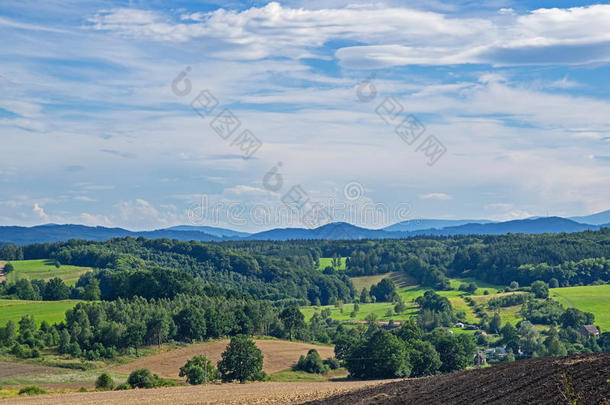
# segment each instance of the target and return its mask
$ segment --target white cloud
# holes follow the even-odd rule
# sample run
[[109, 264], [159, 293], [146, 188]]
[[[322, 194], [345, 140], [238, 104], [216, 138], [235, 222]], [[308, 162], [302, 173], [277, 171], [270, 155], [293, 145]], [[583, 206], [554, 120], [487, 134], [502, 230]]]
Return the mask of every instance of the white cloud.
[[421, 199], [425, 199], [442, 200], [451, 200], [453, 197], [447, 194], [443, 193], [427, 193], [429, 194], [425, 194], [419, 195], [420, 200]]
[[49, 216], [45, 213], [44, 209], [37, 203], [35, 203], [33, 209], [33, 211], [39, 218], [40, 219], [44, 221], [48, 221], [49, 220]]
[[579, 64], [610, 60], [610, 33], [606, 30], [610, 16], [610, 5], [597, 5], [564, 9], [538, 9], [522, 15], [516, 15], [513, 9], [500, 9], [501, 20], [478, 18], [452, 17], [436, 12], [429, 12], [406, 8], [370, 6], [315, 10], [284, 7], [274, 1], [263, 7], [254, 7], [241, 11], [221, 9], [211, 12], [182, 15], [180, 23], [156, 12], [121, 8], [102, 11], [90, 19], [93, 29], [113, 31], [123, 35], [159, 41], [183, 41], [197, 40], [215, 56], [228, 59], [240, 60], [282, 56], [294, 58], [311, 57], [317, 53], [317, 49], [331, 40], [348, 40], [360, 42], [365, 45], [339, 49], [335, 54], [344, 66], [357, 69], [368, 69], [410, 64], [439, 65], [472, 63], [511, 64]]

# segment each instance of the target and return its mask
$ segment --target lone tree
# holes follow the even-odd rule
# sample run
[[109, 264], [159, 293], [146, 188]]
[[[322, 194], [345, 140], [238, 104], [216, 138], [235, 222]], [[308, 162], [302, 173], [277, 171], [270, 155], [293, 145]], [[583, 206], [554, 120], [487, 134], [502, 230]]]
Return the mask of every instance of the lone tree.
[[305, 324], [304, 317], [299, 308], [295, 306], [292, 306], [285, 309], [280, 313], [279, 317], [288, 331], [290, 340], [293, 340], [295, 331], [304, 328]]
[[531, 285], [531, 290], [534, 294], [536, 298], [548, 298], [549, 294], [549, 288], [547, 284], [543, 281], [537, 280], [539, 281], [534, 281]]
[[4, 273], [9, 273], [13, 271], [14, 269], [14, 267], [12, 263], [8, 262], [9, 263], [6, 263], [3, 270], [4, 270]]
[[217, 365], [224, 382], [237, 380], [241, 383], [248, 381], [262, 380], [266, 374], [262, 371], [263, 361], [263, 356], [261, 352], [249, 336], [239, 335], [232, 338], [226, 349], [222, 354], [222, 358]]
[[96, 385], [96, 389], [103, 390], [113, 390], [114, 386], [114, 382], [110, 375], [108, 373], [104, 372], [97, 379], [95, 385]]

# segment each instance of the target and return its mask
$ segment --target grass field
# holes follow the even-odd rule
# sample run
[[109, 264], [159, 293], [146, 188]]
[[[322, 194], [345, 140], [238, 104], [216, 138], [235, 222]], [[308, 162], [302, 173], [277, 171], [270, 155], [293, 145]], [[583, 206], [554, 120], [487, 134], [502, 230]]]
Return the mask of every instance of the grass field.
[[74, 285], [80, 276], [92, 270], [92, 268], [67, 265], [61, 265], [58, 269], [55, 265], [55, 261], [44, 259], [40, 260], [11, 261], [15, 270], [7, 274], [7, 280], [13, 282], [21, 278], [26, 278], [32, 280], [48, 280], [55, 277], [60, 277], [67, 285]]
[[601, 285], [599, 286], [592, 286], [570, 287], [550, 289], [550, 296], [556, 299], [566, 307], [575, 307], [583, 311], [595, 314], [595, 324], [601, 328], [603, 333], [605, 331], [610, 331], [610, 285]]
[[[329, 266], [333, 267], [332, 266], [332, 258], [329, 257], [325, 258], [321, 258], [323, 257], [319, 258], [319, 264], [318, 269], [322, 270]], [[340, 265], [336, 270], [345, 270], [346, 268], [346, 258], [341, 257], [340, 260], [341, 264]]]
[[[336, 306], [310, 307], [302, 307], [301, 310], [307, 321], [311, 318], [315, 312], [325, 308], [331, 309], [331, 318], [340, 321], [363, 320], [371, 313], [375, 313], [379, 320], [394, 320], [399, 321], [408, 319], [418, 312], [414, 300], [432, 288], [414, 285], [412, 280], [397, 272], [380, 275], [356, 277], [351, 278], [356, 290], [360, 291], [364, 287], [368, 288], [372, 285], [376, 284], [384, 278], [391, 278], [398, 287], [397, 291], [409, 309], [399, 314], [387, 315], [388, 309], [393, 309], [394, 305], [390, 303], [374, 303], [360, 304], [360, 308], [355, 318], [349, 316], [353, 310], [353, 304], [343, 304], [343, 313]], [[442, 291], [435, 291], [440, 295], [449, 299], [455, 311], [463, 311], [466, 315], [463, 320], [468, 323], [475, 323], [479, 321], [472, 309], [464, 300], [465, 292], [456, 290], [460, 284], [475, 281], [479, 287], [472, 298], [488, 299], [496, 295], [500, 287], [495, 285], [468, 278], [454, 278], [449, 280], [454, 290]], [[515, 308], [501, 309], [500, 314], [504, 321], [514, 322], [518, 314], [520, 307]], [[483, 295], [486, 290], [489, 295]]]
[[75, 300], [55, 301], [37, 301], [15, 300], [0, 300], [0, 325], [4, 326], [9, 320], [16, 322], [20, 320], [23, 315], [29, 314], [34, 316], [36, 322], [39, 324], [44, 320], [50, 323], [57, 323], [64, 320], [66, 310], [75, 306], [79, 301]]
[[301, 311], [304, 315], [306, 320], [309, 321], [315, 312], [327, 308], [331, 310], [331, 318], [340, 321], [364, 320], [369, 314], [374, 313], [376, 314], [379, 320], [404, 320], [408, 319], [416, 313], [416, 308], [414, 304], [407, 303], [407, 310], [399, 314], [394, 314], [391, 316], [387, 316], [388, 309], [394, 309], [394, 304], [386, 302], [382, 302], [378, 303], [367, 303], [359, 304], [359, 310], [356, 316], [353, 319], [350, 315], [353, 310], [354, 304], [343, 304], [343, 312], [338, 308], [334, 306], [308, 307], [301, 307]]

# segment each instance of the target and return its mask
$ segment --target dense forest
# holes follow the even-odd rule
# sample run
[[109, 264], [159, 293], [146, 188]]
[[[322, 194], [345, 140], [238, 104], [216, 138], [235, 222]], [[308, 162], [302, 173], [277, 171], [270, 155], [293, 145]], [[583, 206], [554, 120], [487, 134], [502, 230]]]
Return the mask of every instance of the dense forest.
[[513, 280], [525, 286], [539, 279], [548, 283], [554, 279], [562, 286], [586, 285], [599, 280], [610, 281], [610, 228], [604, 228], [599, 231], [588, 231], [577, 233], [543, 234], [537, 235], [522, 234], [439, 237], [424, 236], [406, 239], [331, 241], [245, 242], [226, 242], [222, 244], [243, 251], [283, 258], [294, 263], [314, 266], [320, 257], [345, 257], [347, 273], [351, 276], [382, 274], [395, 271], [403, 271], [414, 277], [421, 284], [437, 288], [448, 287], [447, 277], [468, 276], [493, 283], [507, 285]]

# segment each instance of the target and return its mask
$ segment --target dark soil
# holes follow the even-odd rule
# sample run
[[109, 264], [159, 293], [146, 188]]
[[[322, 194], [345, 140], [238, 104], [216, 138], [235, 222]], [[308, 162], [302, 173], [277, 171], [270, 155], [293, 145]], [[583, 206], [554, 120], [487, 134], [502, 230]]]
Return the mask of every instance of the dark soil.
[[347, 404], [351, 405], [380, 404], [506, 404], [514, 405], [525, 404], [610, 404], [610, 354], [581, 355], [558, 358], [541, 358], [524, 360], [473, 370], [415, 379], [409, 379], [350, 392], [307, 403], [308, 404]]

